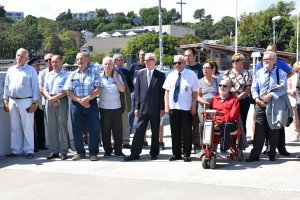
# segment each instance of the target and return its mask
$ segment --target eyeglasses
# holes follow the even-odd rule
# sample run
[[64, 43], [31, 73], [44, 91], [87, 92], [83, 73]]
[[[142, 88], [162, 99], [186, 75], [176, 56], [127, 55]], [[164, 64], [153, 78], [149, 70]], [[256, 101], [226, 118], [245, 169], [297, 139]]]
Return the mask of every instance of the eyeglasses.
[[267, 61], [274, 60], [271, 58], [264, 58], [263, 60], [264, 62]]
[[219, 87], [227, 88], [228, 86], [224, 84], [219, 84]]
[[181, 62], [173, 62], [173, 65], [178, 65], [176, 64], [180, 65], [183, 63]]
[[148, 62], [153, 60], [155, 59], [150, 59], [146, 60], [143, 61]]
[[238, 60], [232, 60], [232, 63], [236, 62], [240, 62], [242, 60], [236, 59]]
[[45, 62], [49, 62], [50, 61], [51, 63], [51, 57], [50, 59], [46, 59]]

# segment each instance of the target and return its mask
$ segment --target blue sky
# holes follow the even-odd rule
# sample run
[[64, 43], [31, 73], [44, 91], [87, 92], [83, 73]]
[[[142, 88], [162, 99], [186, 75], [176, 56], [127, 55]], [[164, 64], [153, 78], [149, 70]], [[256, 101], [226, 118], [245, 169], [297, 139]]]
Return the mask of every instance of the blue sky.
[[[30, 15], [38, 17], [44, 17], [54, 19], [62, 12], [67, 11], [69, 7], [72, 12], [80, 12], [93, 11], [97, 8], [106, 8], [110, 13], [121, 12], [127, 13], [129, 11], [133, 11], [138, 14], [139, 10], [142, 8], [147, 8], [157, 6], [159, 1], [157, 0], [84, 0], [86, 1], [78, 0], [26, 0], [28, 1], [20, 0], [1, 0], [0, 4], [8, 11], [24, 11], [25, 16]], [[235, 8], [236, 0], [182, 0], [182, 2], [186, 3], [183, 7], [183, 22], [196, 22], [193, 18], [193, 14], [196, 9], [204, 8], [206, 11], [206, 15], [211, 14], [215, 22], [219, 20], [224, 16], [230, 16], [235, 17]], [[272, 4], [276, 4], [279, 0], [238, 0], [238, 16], [242, 13], [254, 12], [268, 8]], [[162, 6], [168, 10], [174, 8], [180, 12], [180, 5], [176, 3], [181, 1], [181, 0], [161, 0]], [[294, 12], [295, 14], [300, 12], [300, 1], [296, 0], [297, 11]], [[286, 2], [290, 2], [290, 0], [285, 0]]]

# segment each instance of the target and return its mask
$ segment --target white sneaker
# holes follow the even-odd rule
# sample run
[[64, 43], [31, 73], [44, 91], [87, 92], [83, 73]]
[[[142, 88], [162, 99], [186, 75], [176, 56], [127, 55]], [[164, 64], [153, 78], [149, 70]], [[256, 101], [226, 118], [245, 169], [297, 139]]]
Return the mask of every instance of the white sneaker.
[[220, 152], [219, 154], [218, 152], [218, 157], [222, 159], [227, 159], [227, 152]]

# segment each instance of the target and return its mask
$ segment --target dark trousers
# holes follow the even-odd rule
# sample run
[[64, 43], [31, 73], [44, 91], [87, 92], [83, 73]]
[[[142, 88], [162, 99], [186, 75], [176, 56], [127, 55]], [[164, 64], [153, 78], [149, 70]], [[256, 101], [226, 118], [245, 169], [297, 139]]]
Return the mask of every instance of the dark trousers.
[[240, 115], [243, 125], [243, 127], [246, 135], [246, 122], [248, 113], [250, 106], [250, 102], [249, 97], [247, 97], [245, 98], [240, 100]]
[[[169, 116], [170, 122], [172, 141], [172, 153], [177, 157], [181, 157], [182, 154], [186, 157], [190, 157], [192, 146], [192, 116], [190, 112], [191, 111], [186, 111], [182, 110], [172, 109]], [[183, 145], [183, 151], [182, 153], [181, 145], [181, 139], [182, 137]]]
[[229, 123], [224, 123], [220, 124], [220, 149], [221, 151], [225, 151], [229, 150], [231, 141], [230, 134], [232, 132], [237, 130], [237, 128], [236, 124], [228, 122]]
[[45, 143], [45, 133], [44, 116], [44, 111], [39, 108], [37, 108], [36, 112], [34, 114], [34, 146], [37, 151], [40, 147], [42, 149], [46, 148]]
[[158, 113], [158, 115], [141, 114], [138, 118], [135, 135], [134, 135], [132, 143], [131, 151], [131, 155], [135, 156], [139, 155], [142, 151], [146, 129], [149, 121], [150, 121], [152, 135], [151, 136], [151, 146], [150, 155], [155, 156], [159, 155], [159, 133], [160, 117]]
[[276, 149], [278, 142], [279, 133], [279, 129], [270, 129], [270, 128], [267, 121], [266, 114], [265, 112], [266, 108], [263, 108], [258, 105], [255, 105], [255, 126], [254, 139], [253, 148], [251, 151], [250, 157], [257, 158], [259, 157], [263, 148], [267, 132], [269, 135], [269, 142], [270, 150], [268, 153], [269, 156], [275, 156], [276, 154]]
[[[87, 124], [87, 128], [89, 135], [89, 154], [92, 155], [97, 155], [99, 152], [99, 137], [100, 133], [99, 112], [97, 103], [96, 99], [94, 99], [90, 101], [90, 106], [89, 108], [85, 108], [78, 103], [79, 102], [72, 101], [70, 108], [73, 132], [74, 139], [74, 143], [77, 153], [78, 154], [83, 155], [87, 154], [84, 148], [83, 139], [83, 134], [85, 127]], [[84, 122], [86, 121], [86, 124]]]
[[111, 154], [113, 150], [111, 140], [111, 135], [113, 136], [114, 144], [115, 154], [119, 154], [122, 153], [123, 132], [122, 119], [122, 112], [121, 108], [115, 109], [107, 109], [99, 108], [101, 117], [100, 121], [101, 123], [101, 132], [103, 147], [105, 152]]

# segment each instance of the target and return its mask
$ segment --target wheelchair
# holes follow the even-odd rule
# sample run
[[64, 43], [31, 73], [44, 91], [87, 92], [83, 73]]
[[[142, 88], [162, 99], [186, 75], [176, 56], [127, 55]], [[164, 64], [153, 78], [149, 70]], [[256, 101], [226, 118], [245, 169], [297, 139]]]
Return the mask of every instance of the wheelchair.
[[[220, 134], [219, 130], [215, 130], [216, 117], [218, 114], [216, 110], [208, 110], [210, 109], [202, 111], [204, 121], [202, 139], [202, 148], [204, 152], [203, 153], [200, 157], [202, 161], [202, 167], [205, 169], [209, 168], [213, 169], [216, 167], [217, 155], [217, 149], [218, 145], [220, 142]], [[237, 159], [238, 161], [242, 161], [243, 159], [243, 152], [240, 147], [241, 135], [241, 129], [237, 125], [237, 130], [230, 133], [230, 140], [229, 159], [232, 160]]]

